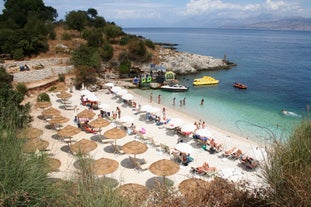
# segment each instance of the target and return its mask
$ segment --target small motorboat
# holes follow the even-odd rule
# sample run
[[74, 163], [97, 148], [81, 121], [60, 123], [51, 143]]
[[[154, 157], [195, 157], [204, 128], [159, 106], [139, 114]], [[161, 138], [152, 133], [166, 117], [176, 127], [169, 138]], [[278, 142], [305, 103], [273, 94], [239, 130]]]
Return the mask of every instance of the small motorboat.
[[233, 86], [234, 87], [241, 89], [247, 89], [247, 85], [239, 83], [234, 83]]
[[218, 84], [219, 82], [220, 81], [215, 79], [212, 77], [208, 76], [204, 76], [201, 78], [194, 79], [193, 84], [195, 86], [205, 85], [209, 85]]
[[166, 91], [178, 92], [182, 92], [190, 90], [189, 89], [189, 87], [182, 85], [178, 84], [175, 84], [171, 85], [164, 85], [159, 88]]

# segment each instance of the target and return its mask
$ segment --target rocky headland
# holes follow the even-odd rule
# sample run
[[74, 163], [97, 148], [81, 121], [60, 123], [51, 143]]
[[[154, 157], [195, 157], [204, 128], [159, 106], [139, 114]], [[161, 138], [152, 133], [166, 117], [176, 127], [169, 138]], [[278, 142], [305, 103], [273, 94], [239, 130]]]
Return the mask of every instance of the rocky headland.
[[[4, 67], [13, 77], [13, 81], [16, 83], [25, 83], [28, 87], [39, 86], [43, 83], [57, 80], [59, 74], [67, 74], [71, 72], [74, 68], [70, 61], [69, 57], [57, 57], [53, 58], [36, 59], [25, 61], [14, 61], [6, 62], [0, 65], [0, 67]], [[179, 52], [175, 50], [161, 47], [158, 51], [157, 54], [158, 65], [165, 67], [166, 69], [174, 72], [177, 74], [185, 74], [196, 73], [201, 70], [205, 70], [226, 69], [230, 68], [236, 64], [230, 62], [225, 59], [217, 59], [213, 57], [187, 53], [188, 52]], [[143, 71], [150, 72], [150, 63], [145, 64], [140, 66]], [[120, 81], [118, 76], [109, 73], [106, 77], [110, 79], [115, 79]], [[20, 71], [19, 67], [24, 65], [28, 65], [30, 69], [29, 71]], [[103, 64], [103, 71], [108, 66]], [[39, 65], [43, 67], [36, 67]]]

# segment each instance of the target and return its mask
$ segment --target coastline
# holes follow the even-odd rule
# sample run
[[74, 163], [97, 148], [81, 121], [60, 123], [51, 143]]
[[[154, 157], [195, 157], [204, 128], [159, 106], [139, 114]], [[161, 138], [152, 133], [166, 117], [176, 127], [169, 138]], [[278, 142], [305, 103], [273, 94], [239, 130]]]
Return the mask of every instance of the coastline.
[[[117, 154], [112, 151], [109, 143], [114, 140], [108, 139], [104, 139], [101, 143], [94, 139], [96, 135], [87, 133], [83, 131], [72, 137], [73, 143], [82, 139], [95, 140], [97, 144], [97, 148], [90, 152], [88, 156], [92, 159], [108, 158], [116, 160], [119, 164], [118, 169], [114, 172], [105, 176], [117, 180], [119, 184], [136, 183], [150, 187], [157, 176], [151, 173], [148, 168], [152, 163], [161, 159], [172, 159], [170, 155], [163, 153], [159, 147], [154, 147], [148, 144], [148, 148], [146, 152], [142, 154], [138, 154], [137, 157], [145, 159], [147, 163], [141, 166], [146, 170], [140, 171], [134, 169], [129, 159], [129, 154]], [[186, 142], [193, 147], [193, 153], [190, 155], [195, 159], [187, 166], [180, 165], [180, 170], [174, 175], [166, 177], [173, 181], [175, 188], [184, 180], [190, 177], [197, 177], [208, 181], [212, 179], [211, 177], [201, 176], [190, 173], [191, 167], [196, 167], [201, 166], [204, 162], [208, 162], [210, 166], [216, 167], [218, 171], [217, 175], [234, 181], [248, 181], [252, 188], [263, 184], [260, 178], [261, 172], [260, 168], [253, 171], [243, 169], [238, 160], [231, 160], [221, 156], [223, 152], [212, 154], [205, 151], [191, 139]], [[112, 106], [110, 110], [114, 111], [117, 106], [121, 108], [122, 116], [130, 116], [134, 118], [133, 122], [139, 130], [141, 127], [146, 129], [145, 137], [152, 137], [156, 144], [165, 144], [172, 150], [180, 138], [178, 135], [173, 133], [164, 126], [160, 126], [145, 120], [145, 115], [134, 115], [132, 108], [126, 105], [118, 98], [110, 94], [105, 89], [94, 93], [99, 99], [101, 103], [106, 103]], [[43, 130], [43, 134], [41, 138], [49, 142], [48, 152], [51, 156], [60, 160], [62, 164], [61, 165], [58, 172], [49, 173], [51, 177], [66, 179], [73, 179], [78, 170], [73, 166], [77, 159], [74, 155], [68, 152], [68, 145], [59, 139], [55, 139], [55, 135], [56, 131], [46, 128], [47, 122], [38, 118], [41, 115], [42, 109], [33, 108], [31, 113], [34, 118], [32, 126]], [[212, 137], [219, 143], [223, 144], [225, 151], [234, 147], [241, 149], [245, 154], [249, 154], [254, 148], [260, 147], [257, 143], [229, 133], [223, 130], [208, 126], [212, 133]], [[59, 109], [62, 115], [67, 117], [70, 121], [62, 126], [70, 125], [77, 126], [73, 121], [75, 115], [85, 109], [85, 106], [80, 105], [80, 91], [74, 90], [70, 99], [73, 105], [77, 105], [79, 109], [76, 113], [72, 110], [63, 110], [55, 93], [49, 93], [53, 107]], [[166, 105], [167, 111], [167, 118], [177, 117], [185, 120], [190, 123], [197, 121], [196, 118], [180, 112]], [[126, 137], [117, 140], [117, 145], [121, 147], [127, 142], [138, 139], [133, 135], [126, 135]], [[134, 95], [136, 102], [142, 104], [149, 104], [148, 98], [137, 95], [130, 89], [128, 92]], [[108, 126], [102, 129], [102, 133], [115, 127], [117, 122], [113, 122]], [[165, 105], [153, 103], [151, 105], [160, 108]], [[229, 176], [221, 174], [228, 171], [232, 172]], [[94, 113], [99, 114], [98, 109]], [[162, 112], [158, 113], [162, 118]], [[97, 119], [97, 115], [93, 118]], [[130, 123], [125, 124], [130, 126]]]

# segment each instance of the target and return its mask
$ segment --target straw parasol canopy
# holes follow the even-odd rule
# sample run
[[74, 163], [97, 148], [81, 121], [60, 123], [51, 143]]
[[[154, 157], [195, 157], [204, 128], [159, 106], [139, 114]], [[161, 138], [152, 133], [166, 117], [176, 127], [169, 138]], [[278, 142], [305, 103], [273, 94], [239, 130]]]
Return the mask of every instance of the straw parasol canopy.
[[79, 153], [86, 154], [95, 149], [96, 149], [97, 145], [95, 141], [83, 139], [79, 141], [70, 146], [71, 151], [75, 153]]
[[49, 108], [44, 110], [42, 113], [43, 116], [53, 116], [60, 115], [61, 112], [59, 110], [52, 107]]
[[84, 110], [76, 115], [78, 116], [76, 117], [81, 118], [85, 118], [92, 119], [95, 115], [95, 113], [90, 110], [84, 109], [86, 110]]
[[102, 118], [98, 118], [94, 120], [89, 123], [89, 125], [95, 128], [99, 128], [108, 126], [109, 125], [111, 124], [106, 120]]
[[49, 119], [49, 123], [52, 124], [61, 124], [65, 123], [69, 121], [69, 118], [59, 115], [54, 117], [50, 120]]
[[45, 140], [39, 139], [33, 139], [28, 141], [24, 144], [23, 148], [23, 152], [27, 153], [31, 153], [36, 151], [37, 150], [44, 150], [49, 146], [49, 142]]
[[149, 170], [154, 174], [160, 176], [169, 176], [174, 174], [178, 172], [180, 168], [178, 164], [171, 160], [163, 159], [155, 162], [150, 165]]
[[105, 158], [101, 158], [97, 160], [96, 159], [93, 163], [92, 161], [91, 167], [94, 173], [94, 174], [99, 175], [104, 175], [112, 173], [117, 170], [118, 166], [119, 168], [119, 163], [116, 161], [112, 159]]
[[35, 139], [42, 135], [43, 134], [43, 130], [37, 128], [31, 127], [29, 127], [27, 128], [20, 133], [19, 133], [18, 137], [22, 138], [25, 137], [29, 139]]
[[135, 140], [130, 142], [129, 142], [123, 145], [122, 148], [123, 151], [128, 154], [132, 154], [136, 155], [137, 154], [141, 154], [147, 151], [148, 148], [147, 145], [141, 142]]
[[209, 188], [209, 183], [204, 180], [197, 178], [191, 178], [189, 179], [184, 180], [179, 184], [178, 188], [181, 193], [186, 196], [192, 197], [196, 195], [201, 194], [200, 192], [207, 191]]
[[41, 102], [37, 102], [35, 105], [35, 107], [39, 108], [43, 108], [43, 109], [51, 106], [53, 104], [51, 102], [47, 101], [43, 101]]
[[71, 97], [73, 95], [67, 92], [63, 91], [61, 93], [56, 95], [57, 97], [63, 99], [67, 99]]
[[131, 199], [133, 202], [137, 202], [137, 204], [141, 204], [146, 198], [149, 192], [149, 191], [146, 186], [134, 183], [129, 183], [119, 186], [116, 190], [116, 192], [122, 197]]
[[104, 133], [104, 137], [108, 138], [109, 139], [115, 139], [115, 146], [116, 144], [116, 139], [120, 139], [126, 136], [126, 132], [123, 130], [119, 128], [115, 127], [115, 128], [108, 130]]
[[67, 91], [68, 89], [68, 88], [64, 82], [59, 82], [56, 84], [56, 88], [55, 91], [58, 92]]
[[67, 126], [58, 131], [57, 134], [58, 135], [62, 137], [71, 137], [81, 132], [82, 131], [78, 128], [71, 125], [67, 125]]
[[61, 161], [55, 158], [48, 157], [48, 159], [49, 171], [56, 172], [54, 171], [58, 171], [58, 170], [61, 165]]

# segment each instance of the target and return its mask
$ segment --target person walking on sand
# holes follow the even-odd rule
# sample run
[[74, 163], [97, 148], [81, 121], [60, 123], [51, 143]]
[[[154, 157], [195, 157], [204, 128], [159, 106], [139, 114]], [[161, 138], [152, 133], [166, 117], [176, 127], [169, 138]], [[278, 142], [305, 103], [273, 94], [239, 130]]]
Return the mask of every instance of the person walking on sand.
[[149, 97], [150, 99], [150, 103], [152, 103], [153, 95], [153, 93], [150, 93]]
[[201, 101], [201, 105], [205, 104], [204, 103], [204, 98], [202, 98]]
[[161, 100], [161, 95], [158, 95], [158, 104], [160, 104]]

